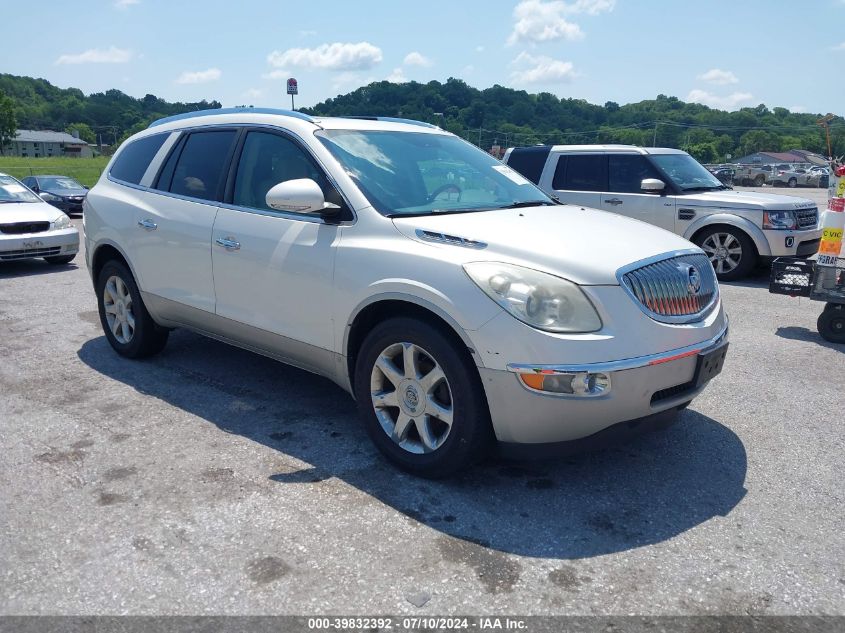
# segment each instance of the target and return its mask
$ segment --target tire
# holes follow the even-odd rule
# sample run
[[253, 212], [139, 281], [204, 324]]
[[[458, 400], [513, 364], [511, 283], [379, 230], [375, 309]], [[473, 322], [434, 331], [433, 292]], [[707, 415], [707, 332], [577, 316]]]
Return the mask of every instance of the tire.
[[744, 186], [751, 186], [751, 180], [747, 178], [742, 178], [741, 181], [741, 185]]
[[[695, 243], [705, 251], [713, 266], [719, 281], [733, 281], [746, 277], [755, 268], [757, 261], [757, 251], [750, 237], [741, 230], [728, 226], [717, 226], [706, 229], [695, 237]], [[726, 248], [727, 253], [719, 249]]]
[[[364, 339], [358, 354], [355, 369], [354, 391], [363, 423], [374, 444], [391, 463], [412, 474], [431, 479], [449, 476], [475, 463], [486, 455], [493, 439], [488, 407], [478, 372], [468, 353], [449, 336], [436, 326], [415, 318], [393, 318], [377, 324]], [[412, 364], [410, 370], [405, 370], [407, 358]]]
[[121, 261], [111, 260], [106, 263], [99, 274], [96, 287], [100, 320], [106, 337], [114, 350], [120, 355], [135, 359], [148, 357], [161, 351], [167, 342], [169, 331], [155, 323], [144, 306], [138, 287], [130, 271]]
[[817, 327], [820, 335], [827, 341], [838, 344], [845, 344], [845, 305], [828, 303], [817, 321]]
[[788, 182], [787, 181], [787, 186], [790, 188], [795, 188], [797, 185], [797, 179], [795, 178], [790, 178]]
[[754, 185], [757, 187], [761, 187], [764, 185], [765, 181], [765, 177], [761, 174], [756, 177], [754, 181]]
[[76, 257], [76, 253], [72, 255], [54, 256], [43, 258], [47, 263], [51, 265], [64, 265], [69, 263]]

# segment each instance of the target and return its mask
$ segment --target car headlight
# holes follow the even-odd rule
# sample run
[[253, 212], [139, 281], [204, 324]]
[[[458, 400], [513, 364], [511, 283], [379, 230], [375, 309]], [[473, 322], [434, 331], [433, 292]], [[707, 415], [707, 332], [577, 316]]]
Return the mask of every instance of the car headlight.
[[68, 228], [71, 224], [70, 218], [66, 215], [63, 214], [58, 218], [51, 223], [51, 229], [56, 230]]
[[781, 210], [777, 211], [765, 211], [763, 217], [763, 229], [778, 230], [791, 230], [797, 228], [797, 222], [794, 213], [789, 210]]
[[62, 202], [62, 197], [46, 192], [42, 192], [38, 195], [46, 202]]
[[463, 265], [466, 273], [487, 295], [517, 319], [537, 329], [552, 332], [584, 333], [598, 331], [602, 326], [598, 313], [578, 285], [550, 274], [510, 264], [490, 262], [476, 262]]

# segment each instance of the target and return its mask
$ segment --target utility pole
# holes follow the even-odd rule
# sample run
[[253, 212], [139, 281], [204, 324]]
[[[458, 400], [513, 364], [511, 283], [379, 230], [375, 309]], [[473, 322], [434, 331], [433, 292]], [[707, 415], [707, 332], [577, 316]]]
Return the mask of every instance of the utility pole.
[[825, 129], [828, 151], [828, 159], [832, 159], [832, 153], [829, 126], [830, 121], [835, 117], [834, 115], [829, 113], [824, 117], [818, 120], [816, 123]]
[[655, 122], [652, 147], [656, 147], [657, 130], [658, 122]]

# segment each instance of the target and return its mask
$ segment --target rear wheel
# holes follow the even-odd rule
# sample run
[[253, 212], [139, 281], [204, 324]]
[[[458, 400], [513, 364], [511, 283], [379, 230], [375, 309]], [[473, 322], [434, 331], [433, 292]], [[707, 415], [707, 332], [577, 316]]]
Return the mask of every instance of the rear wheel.
[[726, 226], [707, 229], [697, 236], [695, 242], [705, 251], [713, 266], [719, 281], [730, 281], [746, 277], [753, 269], [757, 260], [756, 250], [750, 238], [741, 230]]
[[150, 316], [145, 307], [136, 283], [130, 271], [122, 262], [111, 260], [104, 265], [98, 277], [97, 289], [99, 317], [105, 334], [109, 342], [116, 352], [130, 358], [142, 358], [157, 354], [165, 345], [170, 331], [157, 325]]
[[826, 340], [833, 343], [845, 344], [845, 305], [828, 303], [817, 321], [817, 327], [820, 335]]
[[468, 354], [452, 339], [434, 325], [413, 318], [394, 318], [376, 325], [365, 339], [358, 354], [355, 371], [355, 395], [363, 422], [372, 440], [383, 454], [397, 466], [413, 474], [430, 478], [446, 477], [470, 465], [485, 456], [492, 437], [488, 408], [477, 369]]
[[46, 257], [44, 258], [47, 263], [53, 265], [64, 265], [69, 263], [75, 258], [76, 254], [71, 255], [58, 256]]

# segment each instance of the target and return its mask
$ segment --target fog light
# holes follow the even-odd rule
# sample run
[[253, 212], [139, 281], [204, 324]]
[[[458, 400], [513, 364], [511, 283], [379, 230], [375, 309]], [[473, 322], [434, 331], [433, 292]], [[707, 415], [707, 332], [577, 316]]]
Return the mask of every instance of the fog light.
[[527, 373], [519, 374], [520, 379], [526, 387], [538, 391], [557, 394], [591, 397], [605, 394], [609, 392], [611, 387], [610, 375], [603, 373], [590, 373], [586, 372], [572, 373], [551, 373]]

